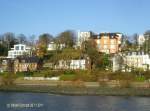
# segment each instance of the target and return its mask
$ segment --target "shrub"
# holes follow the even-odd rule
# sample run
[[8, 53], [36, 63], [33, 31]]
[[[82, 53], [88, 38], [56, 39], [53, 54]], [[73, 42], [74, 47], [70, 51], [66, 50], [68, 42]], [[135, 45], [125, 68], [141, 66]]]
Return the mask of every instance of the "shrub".
[[127, 80], [121, 80], [120, 82], [119, 80], [120, 87], [123, 88], [130, 88], [131, 86], [130, 82], [131, 84], [131, 81]]
[[96, 75], [91, 73], [91, 71], [85, 70], [80, 70], [76, 72], [77, 78], [78, 80], [85, 81], [89, 81], [87, 82], [93, 81], [97, 81], [97, 76]]
[[43, 77], [51, 77], [58, 76], [63, 74], [63, 71], [61, 70], [52, 70], [48, 69], [46, 70], [47, 69], [33, 72], [33, 76], [34, 76], [38, 77], [36, 76]]
[[16, 72], [16, 76], [18, 77], [22, 77], [25, 76], [25, 72]]
[[95, 75], [90, 74], [86, 74], [82, 76], [82, 80], [85, 81], [89, 82], [93, 82], [97, 81], [97, 79]]
[[23, 73], [27, 76], [33, 76], [33, 72], [29, 71], [27, 71]]
[[97, 77], [93, 74], [89, 73], [91, 72], [87, 70], [75, 70], [77, 71], [72, 70], [71, 70], [64, 71], [64, 72], [63, 76], [62, 74], [60, 78], [61, 80], [65, 80], [68, 81], [66, 80], [71, 81], [97, 81]]
[[76, 75], [72, 74], [68, 75], [64, 74], [60, 76], [60, 80], [69, 81], [73, 81], [77, 80], [77, 79]]
[[106, 81], [99, 81], [99, 85], [102, 87], [104, 87], [108, 86]]
[[143, 73], [143, 77], [144, 76], [146, 80], [150, 79], [150, 71], [147, 71]]
[[144, 69], [140, 68], [131, 68], [133, 69], [132, 72], [133, 74], [138, 75], [143, 75], [144, 71]]
[[116, 73], [118, 72], [114, 73], [110, 73], [108, 76], [110, 80], [135, 80], [135, 75], [134, 74], [125, 72], [126, 73], [122, 72]]
[[77, 73], [73, 70], [65, 70], [64, 73], [66, 75], [70, 75], [75, 74]]
[[2, 85], [10, 85], [14, 84], [15, 78], [16, 80], [16, 75], [15, 74], [5, 73], [3, 77], [2, 78]]
[[141, 82], [145, 81], [145, 77], [143, 76], [137, 76], [136, 79], [136, 81], [140, 81]]

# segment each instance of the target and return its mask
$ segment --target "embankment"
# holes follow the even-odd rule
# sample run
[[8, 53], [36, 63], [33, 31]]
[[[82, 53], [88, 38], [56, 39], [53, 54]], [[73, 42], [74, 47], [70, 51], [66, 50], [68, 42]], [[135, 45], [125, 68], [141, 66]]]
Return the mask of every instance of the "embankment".
[[97, 95], [116, 96], [150, 96], [150, 87], [149, 89], [150, 84], [146, 82], [130, 83], [130, 84], [125, 82], [125, 83], [110, 81], [112, 82], [106, 82], [102, 83], [96, 82], [83, 82], [79, 81], [75, 82], [67, 81], [68, 82], [60, 81], [33, 81], [25, 80], [21, 80], [19, 81], [15, 81], [15, 84], [13, 85], [0, 85], [0, 91], [12, 91], [27, 92], [31, 92], [50, 93], [55, 94], [74, 95]]

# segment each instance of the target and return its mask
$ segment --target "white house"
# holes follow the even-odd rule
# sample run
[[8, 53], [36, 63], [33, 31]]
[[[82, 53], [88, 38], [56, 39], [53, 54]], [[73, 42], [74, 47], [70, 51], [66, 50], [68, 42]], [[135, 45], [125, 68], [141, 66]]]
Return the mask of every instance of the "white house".
[[50, 51], [56, 50], [57, 48], [62, 49], [65, 47], [65, 44], [59, 44], [57, 45], [56, 43], [52, 42], [48, 44], [47, 50]]
[[21, 44], [16, 44], [16, 46], [15, 44], [13, 48], [10, 48], [12, 49], [8, 51], [8, 57], [6, 58], [17, 58], [15, 57], [20, 56], [26, 54], [30, 54], [31, 53], [30, 49], [32, 48], [25, 46], [27, 45]]
[[124, 59], [124, 64], [125, 64], [130, 67], [135, 68], [143, 68], [141, 69], [145, 70], [149, 69], [150, 71], [150, 66], [149, 68], [150, 64], [150, 56], [147, 54], [142, 53], [144, 52], [133, 52], [131, 53], [127, 53], [129, 54], [125, 56]]
[[123, 60], [122, 56], [118, 54], [115, 54], [112, 58], [112, 71], [115, 72], [121, 70], [122, 66]]
[[78, 31], [77, 43], [75, 44], [79, 47], [81, 47], [82, 43], [87, 40], [91, 37], [91, 32], [87, 31], [89, 32], [82, 32]]
[[81, 59], [77, 60], [68, 60], [70, 61], [60, 60], [58, 64], [58, 65], [55, 66], [55, 69], [80, 69], [84, 70], [88, 67], [86, 67], [87, 63], [86, 65], [86, 60], [84, 59]]
[[50, 51], [56, 50], [56, 48], [57, 48], [55, 43], [53, 42], [52, 42], [48, 44], [47, 50]]

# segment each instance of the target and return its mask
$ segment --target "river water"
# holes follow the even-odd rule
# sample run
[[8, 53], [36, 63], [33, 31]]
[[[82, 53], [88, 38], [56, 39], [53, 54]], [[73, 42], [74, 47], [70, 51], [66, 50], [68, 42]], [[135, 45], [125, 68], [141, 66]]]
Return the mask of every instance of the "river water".
[[131, 97], [111, 96], [70, 96], [58, 95], [54, 95], [46, 93], [28, 93], [8, 92], [0, 92], [0, 111], [150, 111], [150, 97]]

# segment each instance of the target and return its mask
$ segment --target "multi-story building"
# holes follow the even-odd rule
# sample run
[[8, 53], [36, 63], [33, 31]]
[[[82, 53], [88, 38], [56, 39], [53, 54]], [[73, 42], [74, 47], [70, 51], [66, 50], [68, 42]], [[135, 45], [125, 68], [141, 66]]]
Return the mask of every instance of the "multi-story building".
[[10, 48], [12, 49], [8, 51], [8, 57], [6, 58], [15, 58], [22, 55], [26, 54], [30, 54], [31, 53], [30, 49], [32, 48], [25, 46], [27, 45], [21, 44], [18, 44], [14, 45], [14, 48]]
[[75, 44], [79, 47], [81, 47], [82, 43], [85, 41], [89, 40], [90, 36], [91, 38], [92, 33], [90, 31], [86, 32], [82, 32], [78, 31], [77, 43]]
[[100, 33], [99, 35], [93, 36], [94, 39], [97, 45], [97, 48], [99, 52], [110, 54], [119, 52], [120, 50], [121, 52], [121, 42], [122, 34], [120, 33]]
[[133, 53], [128, 53], [124, 58], [124, 65], [125, 63], [128, 67], [133, 68], [142, 68], [144, 70], [149, 70], [150, 69], [149, 65], [150, 67], [150, 58], [148, 54], [144, 54], [144, 52], [131, 52]]
[[39, 58], [35, 56], [29, 57], [25, 56], [27, 57], [20, 57], [22, 56], [18, 57], [14, 60], [14, 70], [15, 74], [16, 72], [31, 71], [36, 71], [38, 69], [40, 62]]

